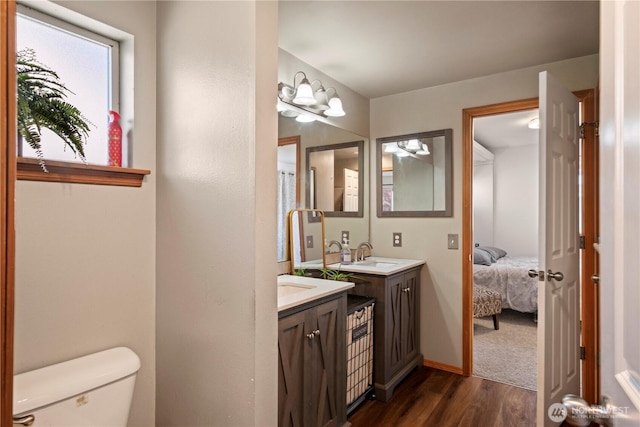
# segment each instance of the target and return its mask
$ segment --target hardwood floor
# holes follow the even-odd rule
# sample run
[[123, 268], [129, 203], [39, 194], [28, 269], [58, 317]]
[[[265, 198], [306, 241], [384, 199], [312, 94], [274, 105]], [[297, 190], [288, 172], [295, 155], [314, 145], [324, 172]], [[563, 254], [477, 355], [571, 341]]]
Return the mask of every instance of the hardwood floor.
[[415, 427], [419, 426], [440, 427], [508, 427], [520, 427], [535, 426], [536, 414], [536, 392], [475, 377], [466, 377], [426, 367], [419, 367], [397, 387], [391, 399], [386, 403], [375, 401], [367, 401], [352, 413], [349, 419], [353, 427]]

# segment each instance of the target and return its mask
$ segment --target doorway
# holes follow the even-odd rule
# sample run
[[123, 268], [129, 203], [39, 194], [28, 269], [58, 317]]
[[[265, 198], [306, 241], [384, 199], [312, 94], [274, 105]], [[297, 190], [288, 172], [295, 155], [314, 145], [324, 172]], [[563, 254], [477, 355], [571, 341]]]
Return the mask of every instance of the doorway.
[[[593, 127], [585, 126], [585, 136], [581, 141], [583, 154], [581, 168], [582, 172], [583, 196], [581, 201], [582, 219], [581, 233], [584, 244], [581, 259], [581, 302], [582, 334], [581, 341], [585, 357], [582, 361], [582, 395], [588, 402], [595, 403], [599, 395], [598, 374], [596, 361], [598, 325], [598, 300], [591, 281], [591, 276], [596, 270], [596, 255], [593, 245], [596, 241], [597, 234], [595, 213], [597, 209], [597, 197], [595, 197], [597, 186], [597, 138]], [[462, 238], [463, 268], [463, 375], [473, 375], [473, 249], [474, 245], [473, 224], [473, 131], [474, 119], [484, 117], [513, 112], [521, 112], [538, 108], [538, 98], [522, 100], [465, 109], [463, 115], [463, 234]], [[596, 123], [596, 92], [594, 89], [574, 92], [581, 102], [582, 121], [588, 123]]]
[[[539, 184], [538, 109], [532, 109], [473, 118], [473, 127], [473, 262], [474, 321], [473, 326], [473, 374], [478, 377], [535, 391], [537, 386], [537, 336], [538, 280], [529, 276], [529, 269], [538, 270], [538, 188]], [[501, 313], [495, 315], [496, 303], [500, 304]], [[496, 322], [492, 322], [491, 314], [496, 316]]]

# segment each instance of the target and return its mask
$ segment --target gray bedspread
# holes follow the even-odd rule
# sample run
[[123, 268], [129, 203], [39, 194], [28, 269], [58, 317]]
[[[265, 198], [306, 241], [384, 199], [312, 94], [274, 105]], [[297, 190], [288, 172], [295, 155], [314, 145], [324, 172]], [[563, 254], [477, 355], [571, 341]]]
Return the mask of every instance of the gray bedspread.
[[529, 269], [537, 270], [538, 264], [537, 258], [514, 257], [506, 256], [498, 260], [490, 266], [478, 265], [474, 265], [474, 283], [480, 285], [493, 289], [501, 293], [502, 297], [502, 308], [508, 308], [522, 312], [536, 312], [537, 308], [538, 278], [529, 278], [528, 273]]

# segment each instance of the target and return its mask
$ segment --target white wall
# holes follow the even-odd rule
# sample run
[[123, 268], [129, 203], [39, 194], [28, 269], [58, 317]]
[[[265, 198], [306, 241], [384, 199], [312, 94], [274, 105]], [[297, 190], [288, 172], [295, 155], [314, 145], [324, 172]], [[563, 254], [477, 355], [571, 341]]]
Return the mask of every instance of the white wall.
[[[376, 138], [448, 128], [453, 128], [453, 185], [453, 216], [449, 218], [383, 218], [371, 217], [371, 237], [376, 255], [424, 259], [427, 263], [422, 274], [421, 311], [421, 350], [427, 360], [454, 367], [462, 368], [462, 258], [460, 250], [447, 250], [447, 233], [462, 234], [462, 156], [461, 143], [462, 109], [533, 97], [537, 97], [538, 73], [546, 69], [572, 90], [591, 88], [598, 84], [598, 55], [584, 57], [408, 92], [371, 100], [371, 140], [373, 145]], [[392, 248], [392, 232], [403, 232], [403, 248]], [[371, 211], [375, 213], [375, 196], [376, 180], [374, 176], [371, 183]], [[370, 155], [371, 166], [375, 165], [375, 152]]]
[[527, 146], [495, 149], [494, 168], [494, 245], [507, 251], [508, 255], [515, 256], [538, 257], [538, 145]]
[[158, 83], [157, 338], [157, 426], [242, 426], [277, 425], [277, 383], [276, 228], [276, 185], [277, 119], [275, 105], [277, 93], [277, 2], [202, 2], [165, 1], [157, 3]]
[[19, 181], [16, 186], [16, 276], [15, 351], [14, 356], [15, 372], [19, 373], [116, 346], [128, 346], [140, 356], [142, 364], [137, 380], [130, 417], [130, 426], [154, 426], [155, 392], [155, 264], [156, 118], [155, 114], [156, 88], [155, 2], [113, 2], [95, 2], [57, 1], [58, 5], [48, 4], [68, 18], [81, 18], [68, 11], [74, 10], [132, 35], [136, 40], [127, 39], [124, 50], [135, 56], [135, 76], [122, 76], [130, 103], [122, 108], [134, 108], [135, 122], [123, 121], [123, 129], [133, 125], [133, 166], [153, 171], [139, 188]]
[[474, 217], [473, 226], [473, 243], [482, 246], [494, 246], [494, 184], [493, 161], [488, 163], [474, 164], [473, 179], [473, 213]]

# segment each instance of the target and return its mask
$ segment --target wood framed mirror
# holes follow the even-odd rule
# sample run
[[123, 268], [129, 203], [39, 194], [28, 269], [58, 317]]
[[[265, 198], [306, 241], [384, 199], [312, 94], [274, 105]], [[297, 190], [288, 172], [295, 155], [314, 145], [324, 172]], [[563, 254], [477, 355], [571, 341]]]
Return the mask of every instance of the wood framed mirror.
[[289, 246], [291, 265], [291, 274], [295, 274], [297, 270], [302, 270], [321, 269], [325, 268], [325, 245], [324, 214], [321, 210], [307, 209], [296, 209], [290, 211], [288, 217], [288, 224]]

